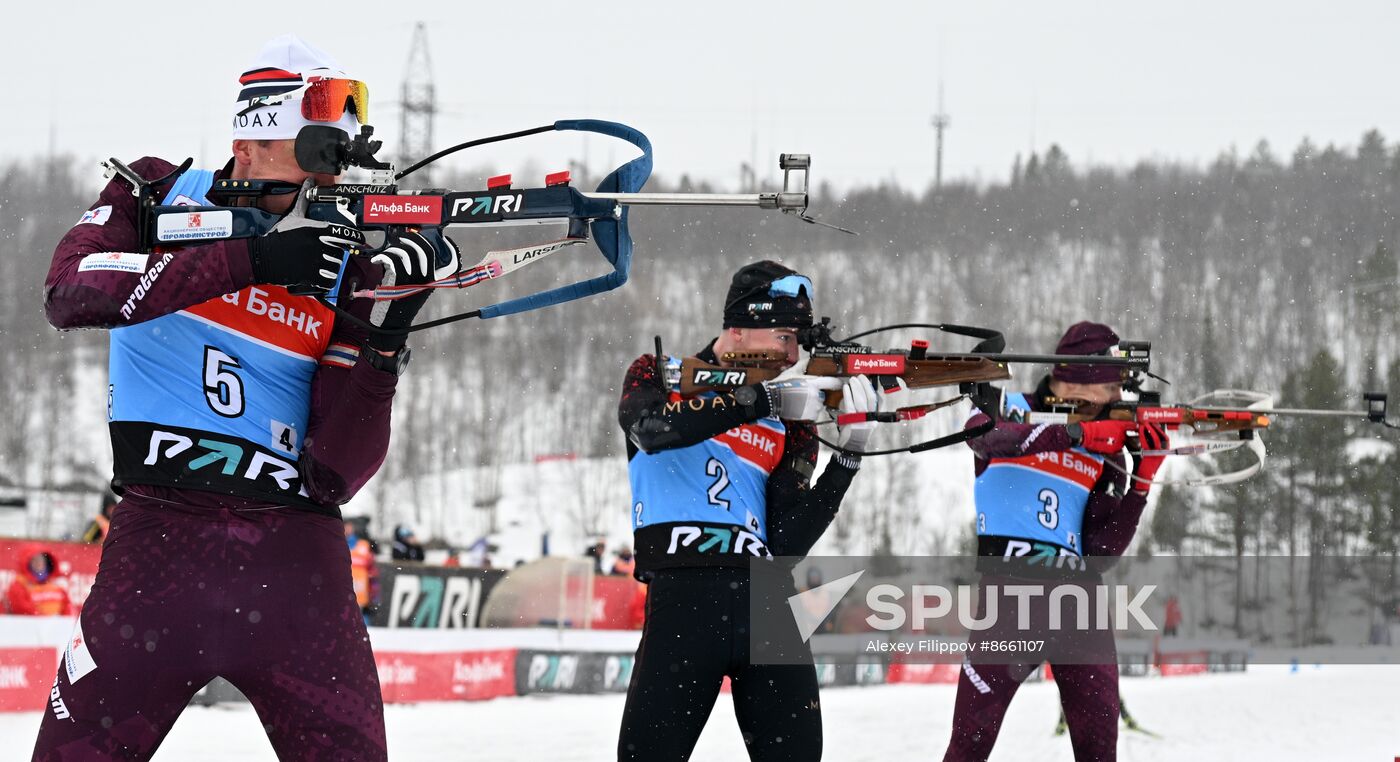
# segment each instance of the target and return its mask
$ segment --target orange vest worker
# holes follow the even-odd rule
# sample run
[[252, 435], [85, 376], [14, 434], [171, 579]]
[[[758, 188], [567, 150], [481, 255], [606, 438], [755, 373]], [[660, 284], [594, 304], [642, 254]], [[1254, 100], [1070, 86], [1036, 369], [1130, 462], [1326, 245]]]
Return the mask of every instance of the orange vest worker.
[[6, 609], [10, 614], [21, 615], [56, 616], [72, 615], [75, 611], [66, 588], [61, 582], [58, 575], [58, 562], [51, 552], [36, 548], [22, 554], [17, 576], [10, 586], [5, 597]]
[[351, 538], [350, 547], [352, 583], [358, 604], [362, 609], [369, 606], [373, 601], [373, 585], [377, 572], [374, 556], [369, 542], [361, 538]]

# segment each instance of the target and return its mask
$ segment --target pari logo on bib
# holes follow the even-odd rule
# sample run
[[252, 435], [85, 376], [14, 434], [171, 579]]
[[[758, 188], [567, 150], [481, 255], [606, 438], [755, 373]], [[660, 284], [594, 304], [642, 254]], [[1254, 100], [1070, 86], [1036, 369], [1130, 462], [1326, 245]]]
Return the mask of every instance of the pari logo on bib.
[[359, 131], [359, 127], [368, 120], [368, 98], [365, 83], [349, 78], [333, 58], [295, 35], [288, 34], [274, 39], [264, 46], [248, 70], [241, 77], [232, 123], [234, 139], [253, 140], [294, 140], [303, 127], [315, 125], [333, 127], [353, 138]]

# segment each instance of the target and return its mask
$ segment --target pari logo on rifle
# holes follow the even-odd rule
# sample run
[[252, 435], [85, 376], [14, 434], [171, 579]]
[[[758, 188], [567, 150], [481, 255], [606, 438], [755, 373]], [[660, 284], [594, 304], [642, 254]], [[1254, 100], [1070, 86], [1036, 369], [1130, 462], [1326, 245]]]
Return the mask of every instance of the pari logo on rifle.
[[693, 369], [693, 373], [690, 383], [696, 387], [735, 387], [747, 385], [748, 370], [730, 370], [715, 368]]
[[472, 221], [479, 221], [484, 217], [497, 217], [507, 214], [517, 214], [523, 211], [524, 203], [524, 195], [519, 191], [506, 191], [485, 195], [466, 195], [453, 198], [449, 222]]

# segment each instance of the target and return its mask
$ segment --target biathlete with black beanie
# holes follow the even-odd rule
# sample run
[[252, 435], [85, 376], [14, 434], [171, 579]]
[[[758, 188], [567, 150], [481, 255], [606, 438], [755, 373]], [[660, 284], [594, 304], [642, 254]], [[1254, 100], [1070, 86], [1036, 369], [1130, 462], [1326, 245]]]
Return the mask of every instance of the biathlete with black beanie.
[[[425, 283], [444, 260], [456, 260], [456, 250], [444, 237], [409, 232], [396, 237], [372, 260], [350, 256], [340, 281], [341, 261], [365, 240], [351, 219], [334, 225], [304, 216], [305, 194], [268, 197], [262, 207], [285, 216], [266, 236], [162, 247], [152, 254], [138, 235], [142, 213], [128, 181], [118, 177], [57, 245], [45, 286], [45, 314], [56, 328], [110, 328], [109, 429], [114, 451], [114, 486], [124, 497], [112, 516], [96, 579], [58, 670], [33, 753], [36, 760], [143, 760], [152, 755], [194, 694], [220, 675], [248, 696], [280, 760], [382, 760], [387, 757], [382, 702], [373, 655], [354, 592], [339, 507], [363, 486], [385, 460], [395, 384], [407, 361], [404, 333], [428, 292], [389, 303], [349, 298], [355, 286]], [[337, 178], [302, 169], [293, 147], [306, 128], [317, 125], [356, 135], [367, 114], [366, 90], [324, 53], [289, 34], [268, 43], [242, 78], [233, 109], [233, 158], [221, 171], [187, 170], [157, 188], [164, 205], [203, 206], [217, 178], [330, 183]], [[287, 287], [326, 291], [338, 286], [341, 306], [384, 332], [368, 331]], [[166, 240], [178, 241], [181, 230], [228, 226], [227, 212], [192, 213]], [[131, 166], [150, 181], [173, 173], [174, 165], [149, 156]]]
[[[822, 735], [817, 677], [812, 664], [754, 664], [750, 657], [750, 559], [806, 555], [831, 522], [860, 464], [860, 457], [837, 452], [813, 485], [818, 450], [814, 422], [823, 411], [825, 391], [842, 388], [841, 412], [876, 412], [880, 397], [866, 377], [818, 378], [796, 375], [723, 392], [683, 398], [665, 370], [679, 366], [680, 358], [642, 355], [627, 370], [618, 416], [627, 440], [637, 577], [649, 585], [643, 631], [631, 677], [618, 746], [618, 760], [678, 762], [688, 759], [706, 723], [726, 676], [730, 678], [736, 714], [751, 760], [815, 760], [821, 757]], [[695, 356], [719, 365], [728, 351], [777, 350], [787, 355], [780, 367], [788, 369], [798, 361], [798, 330], [812, 325], [811, 282], [778, 263], [763, 260], [736, 272], [723, 307], [723, 333]], [[851, 452], [864, 450], [875, 423], [841, 426], [838, 445]]]
[[[1001, 418], [991, 432], [968, 442], [975, 455], [974, 496], [979, 557], [1001, 561], [981, 578], [978, 618], [990, 611], [1002, 612], [987, 628], [974, 632], [959, 680], [951, 738], [944, 761], [986, 760], [995, 743], [1004, 715], [1021, 682], [1045, 660], [1051, 662], [1076, 761], [1115, 759], [1119, 715], [1118, 668], [1111, 630], [1059, 631], [1042, 597], [1034, 599], [1026, 624], [1019, 623], [1019, 601], [1006, 588], [1041, 579], [1040, 570], [1050, 568], [1085, 569], [1084, 557], [1120, 557], [1131, 542], [1146, 504], [1149, 487], [1164, 459], [1161, 455], [1137, 458], [1130, 490], [1123, 451], [1133, 433], [1147, 451], [1165, 448], [1167, 435], [1155, 425], [1115, 420], [1092, 420], [1080, 423], [1025, 422], [1031, 413], [1046, 413], [1063, 401], [1077, 402], [1079, 414], [1094, 418], [1122, 396], [1123, 368], [1109, 365], [1057, 365], [1032, 394], [1006, 394]], [[1068, 329], [1055, 349], [1057, 354], [1106, 355], [1120, 340], [1107, 325], [1081, 321]], [[975, 656], [996, 651], [982, 644], [1044, 637], [1047, 631], [1055, 641], [1043, 660], [1028, 652], [1026, 660]], [[968, 427], [984, 424], [987, 417], [979, 412], [966, 423]], [[1073, 584], [1093, 586], [1093, 569], [1086, 583], [1065, 575]], [[1054, 652], [1066, 656], [1064, 663], [1055, 661]]]

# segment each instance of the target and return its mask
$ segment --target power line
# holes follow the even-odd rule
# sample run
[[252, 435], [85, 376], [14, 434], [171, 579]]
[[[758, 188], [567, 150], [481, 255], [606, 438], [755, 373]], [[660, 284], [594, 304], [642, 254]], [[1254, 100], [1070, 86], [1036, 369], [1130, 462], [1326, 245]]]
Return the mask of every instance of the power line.
[[[437, 106], [426, 33], [426, 25], [419, 21], [414, 30], [407, 67], [401, 89], [400, 110], [400, 150], [398, 162], [402, 167], [428, 156], [433, 152], [433, 129]], [[431, 169], [425, 168], [418, 174], [418, 182], [431, 185]]]

